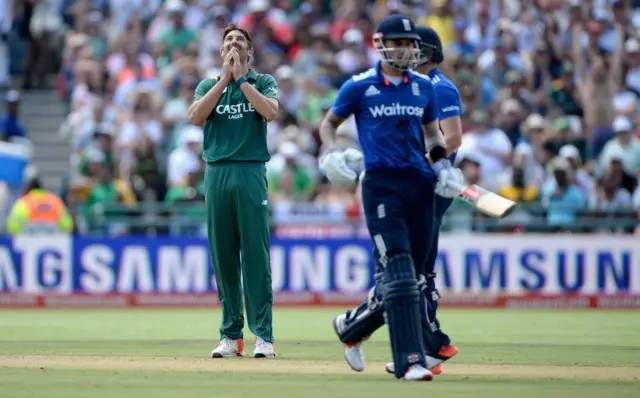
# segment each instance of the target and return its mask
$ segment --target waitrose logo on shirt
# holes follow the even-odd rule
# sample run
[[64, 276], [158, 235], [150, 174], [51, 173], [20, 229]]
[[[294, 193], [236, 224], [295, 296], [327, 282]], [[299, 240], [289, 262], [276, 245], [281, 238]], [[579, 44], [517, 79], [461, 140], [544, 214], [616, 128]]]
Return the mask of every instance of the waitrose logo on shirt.
[[417, 116], [422, 117], [424, 113], [424, 109], [420, 107], [416, 106], [406, 106], [399, 103], [394, 103], [389, 106], [385, 105], [380, 105], [368, 107], [370, 112], [374, 118], [383, 117], [398, 116], [402, 116], [406, 115], [411, 116]]
[[224, 115], [228, 115], [228, 119], [236, 119], [243, 118], [243, 114], [250, 112], [255, 112], [255, 108], [249, 103], [241, 103], [243, 104], [231, 105], [218, 105], [215, 109], [217, 114]]

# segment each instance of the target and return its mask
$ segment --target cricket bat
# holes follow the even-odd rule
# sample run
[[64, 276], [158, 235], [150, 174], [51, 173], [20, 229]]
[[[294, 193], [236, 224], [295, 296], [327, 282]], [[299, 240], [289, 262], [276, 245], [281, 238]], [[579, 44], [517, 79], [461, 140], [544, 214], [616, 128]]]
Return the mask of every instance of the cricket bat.
[[516, 203], [497, 194], [474, 184], [470, 185], [463, 184], [451, 181], [448, 181], [448, 186], [457, 190], [460, 192], [458, 197], [483, 213], [494, 218], [503, 218], [510, 214], [515, 207]]

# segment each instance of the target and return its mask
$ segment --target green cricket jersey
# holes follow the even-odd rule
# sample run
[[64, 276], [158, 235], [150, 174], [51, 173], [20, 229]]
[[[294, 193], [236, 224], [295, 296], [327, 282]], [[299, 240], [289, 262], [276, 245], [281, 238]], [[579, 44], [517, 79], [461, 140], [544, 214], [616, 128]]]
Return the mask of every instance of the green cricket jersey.
[[[223, 92], [217, 104], [205, 123], [204, 130], [203, 158], [206, 163], [214, 163], [224, 160], [266, 162], [271, 158], [267, 146], [267, 122], [254, 108], [238, 87], [231, 81]], [[267, 74], [258, 74], [250, 68], [246, 76], [248, 83], [252, 85], [262, 94], [267, 97], [279, 99], [277, 84], [274, 78]], [[219, 81], [219, 77], [203, 79], [197, 87], [195, 93], [195, 99], [200, 100]]]

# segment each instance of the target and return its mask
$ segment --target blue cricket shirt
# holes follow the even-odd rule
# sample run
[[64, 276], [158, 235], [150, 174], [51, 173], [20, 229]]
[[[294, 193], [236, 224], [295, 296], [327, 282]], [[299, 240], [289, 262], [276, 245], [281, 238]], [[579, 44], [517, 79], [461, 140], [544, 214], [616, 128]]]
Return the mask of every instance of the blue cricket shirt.
[[425, 156], [425, 149], [422, 126], [438, 119], [439, 109], [436, 102], [436, 96], [433, 83], [429, 77], [412, 71], [405, 72], [401, 83], [397, 86], [391, 83], [385, 78], [380, 69], [381, 60], [375, 67], [352, 77], [343, 84], [332, 108], [333, 113], [343, 118], [354, 114], [358, 131], [358, 135], [364, 156], [365, 170], [415, 168], [430, 176], [435, 175]]
[[[439, 110], [438, 115], [439, 122], [452, 117], [460, 117], [462, 110], [461, 102], [459, 92], [453, 83], [444, 75], [440, 72], [439, 68], [435, 68], [428, 73], [428, 75], [433, 82]], [[457, 151], [449, 155], [449, 161], [453, 164], [455, 160]]]

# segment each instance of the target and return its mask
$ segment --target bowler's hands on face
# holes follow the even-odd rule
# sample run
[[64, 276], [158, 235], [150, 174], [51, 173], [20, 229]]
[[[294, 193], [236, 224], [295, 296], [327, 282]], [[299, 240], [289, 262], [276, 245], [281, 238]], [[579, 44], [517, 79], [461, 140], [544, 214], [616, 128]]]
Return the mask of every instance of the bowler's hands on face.
[[233, 59], [232, 66], [232, 71], [233, 79], [237, 81], [241, 76], [242, 78], [241, 64], [238, 51], [235, 47], [231, 51], [232, 61]]
[[223, 63], [223, 69], [222, 76], [223, 80], [229, 79], [229, 80], [233, 77], [232, 74], [232, 67], [233, 61], [232, 54], [233, 53], [229, 52], [225, 55]]

